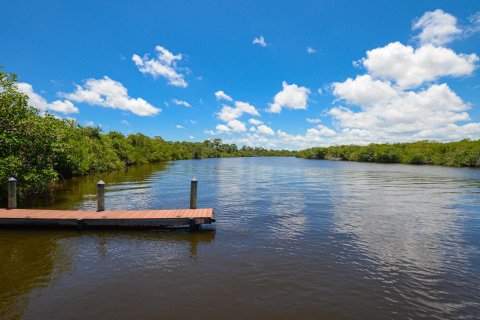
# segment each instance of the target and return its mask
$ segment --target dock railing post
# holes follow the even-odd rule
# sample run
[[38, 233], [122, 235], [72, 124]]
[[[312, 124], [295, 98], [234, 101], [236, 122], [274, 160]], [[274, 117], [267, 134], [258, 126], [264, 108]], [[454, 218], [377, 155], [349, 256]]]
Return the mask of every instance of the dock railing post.
[[16, 184], [17, 180], [14, 178], [12, 177], [8, 179], [8, 204], [7, 208], [10, 209], [16, 209], [17, 207], [17, 189]]
[[191, 181], [190, 200], [190, 209], [196, 209], [197, 207], [197, 190], [198, 182], [196, 178], [194, 177]]
[[104, 211], [105, 209], [105, 182], [101, 180], [97, 183], [97, 211]]

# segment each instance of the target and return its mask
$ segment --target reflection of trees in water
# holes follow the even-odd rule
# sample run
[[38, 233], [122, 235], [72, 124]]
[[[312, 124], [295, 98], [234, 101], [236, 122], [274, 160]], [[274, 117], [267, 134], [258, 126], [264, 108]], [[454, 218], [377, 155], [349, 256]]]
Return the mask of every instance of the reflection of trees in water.
[[200, 245], [211, 243], [215, 237], [215, 230], [195, 233], [186, 232], [158, 231], [88, 231], [79, 233], [75, 231], [59, 231], [37, 230], [22, 231], [16, 230], [0, 230], [0, 319], [20, 319], [28, 307], [30, 300], [35, 299], [34, 292], [50, 286], [58, 279], [76, 268], [80, 262], [79, 256], [88, 257], [88, 264], [93, 264], [97, 261], [103, 261], [107, 265], [111, 265], [112, 261], [123, 264], [130, 263], [132, 259], [138, 259], [138, 263], [153, 263], [144, 260], [144, 258], [152, 258], [154, 263], [162, 264], [176, 258], [180, 255], [188, 254], [192, 261], [197, 261]]
[[32, 290], [42, 288], [48, 286], [51, 281], [56, 278], [67, 269], [69, 265], [67, 253], [58, 246], [58, 234], [53, 234], [49, 232], [21, 231], [2, 230], [0, 236], [0, 319], [20, 319], [29, 302], [29, 295]]
[[129, 187], [133, 189], [137, 183], [139, 188], [145, 185], [155, 172], [166, 170], [168, 163], [163, 162], [155, 163], [127, 167], [123, 170], [118, 170], [106, 173], [93, 174], [88, 176], [76, 177], [61, 181], [56, 185], [49, 195], [37, 198], [27, 203], [19, 203], [19, 207], [59, 209], [72, 209], [80, 204], [90, 197], [93, 199], [97, 192], [97, 187], [96, 185], [99, 180], [104, 180], [107, 184], [109, 189], [121, 187], [122, 184], [129, 184]]

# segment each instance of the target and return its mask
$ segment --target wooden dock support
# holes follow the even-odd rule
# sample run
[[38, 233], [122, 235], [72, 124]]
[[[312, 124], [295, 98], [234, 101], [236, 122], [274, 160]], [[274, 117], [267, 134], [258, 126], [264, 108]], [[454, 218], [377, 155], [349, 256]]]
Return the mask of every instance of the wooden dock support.
[[11, 177], [12, 178], [8, 179], [8, 204], [7, 208], [10, 209], [16, 209], [17, 207], [17, 189], [16, 184], [17, 180], [15, 178]]
[[103, 211], [105, 211], [105, 182], [102, 180], [100, 180], [97, 184], [97, 210], [98, 212]]
[[[190, 209], [196, 209], [197, 207], [197, 198], [198, 182], [196, 178], [195, 177], [191, 180], [190, 199]], [[190, 232], [191, 231], [199, 231], [201, 228], [201, 223], [198, 223], [197, 219], [193, 218], [192, 217], [189, 221]]]
[[190, 200], [190, 209], [196, 209], [197, 207], [197, 190], [198, 182], [195, 177], [191, 180]]

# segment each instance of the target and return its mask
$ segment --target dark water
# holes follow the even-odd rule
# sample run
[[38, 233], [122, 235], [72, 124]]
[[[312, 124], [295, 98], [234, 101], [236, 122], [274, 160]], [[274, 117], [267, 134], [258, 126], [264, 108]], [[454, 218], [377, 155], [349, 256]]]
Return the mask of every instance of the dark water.
[[214, 207], [217, 217], [216, 230], [203, 233], [122, 231], [0, 231], [0, 319], [246, 319], [480, 319], [480, 170], [420, 166], [388, 165], [304, 160], [291, 158], [252, 158], [183, 161], [130, 168], [127, 172], [70, 180], [55, 194], [54, 203], [39, 202], [38, 207], [95, 209], [95, 183], [101, 178], [107, 182], [107, 209], [146, 209], [187, 207], [189, 180], [195, 175], [199, 181], [199, 207]]

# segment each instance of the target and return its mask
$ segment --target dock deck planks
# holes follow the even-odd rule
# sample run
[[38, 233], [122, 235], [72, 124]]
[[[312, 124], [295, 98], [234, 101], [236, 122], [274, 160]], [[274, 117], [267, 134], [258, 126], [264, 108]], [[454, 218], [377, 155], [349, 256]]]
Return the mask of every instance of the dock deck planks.
[[147, 228], [166, 227], [170, 226], [193, 225], [209, 224], [215, 222], [213, 209], [210, 208], [206, 209], [183, 209], [161, 210], [117, 210], [113, 211], [109, 210], [99, 212], [95, 211], [55, 210], [21, 209], [0, 209], [0, 226], [9, 226], [24, 227], [35, 226], [76, 227], [98, 227]]

